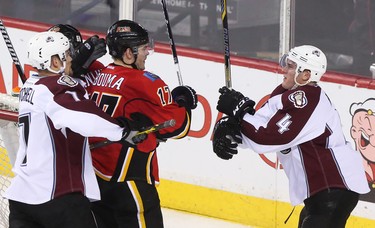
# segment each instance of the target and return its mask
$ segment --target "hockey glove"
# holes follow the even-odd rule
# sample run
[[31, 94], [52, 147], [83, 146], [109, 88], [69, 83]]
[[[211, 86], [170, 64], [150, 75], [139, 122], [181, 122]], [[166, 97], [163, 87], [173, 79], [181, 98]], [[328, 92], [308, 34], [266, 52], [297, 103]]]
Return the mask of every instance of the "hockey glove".
[[142, 142], [147, 139], [147, 134], [137, 134], [142, 131], [147, 128], [145, 127], [152, 126], [152, 122], [150, 123], [148, 118], [140, 113], [134, 113], [130, 115], [131, 119], [127, 119], [127, 118], [121, 116], [116, 118], [116, 119], [121, 127], [124, 127], [123, 133], [122, 137], [121, 142], [127, 144], [135, 145]]
[[197, 106], [198, 99], [197, 98], [196, 91], [192, 88], [189, 86], [178, 86], [172, 90], [172, 96], [175, 102], [180, 106], [182, 106], [191, 110], [196, 108]]
[[[148, 128], [154, 125], [151, 119], [149, 118], [145, 115], [141, 113], [137, 112], [130, 114], [130, 118], [132, 119], [131, 124], [132, 124], [132, 128], [135, 129], [140, 132], [144, 131]], [[147, 139], [147, 134], [138, 134], [132, 137], [132, 141], [136, 143], [139, 143]]]
[[[138, 129], [139, 129], [140, 132], [146, 130], [154, 125], [153, 121], [145, 115], [141, 113], [137, 112], [130, 114], [130, 117], [133, 121], [133, 125], [137, 125], [132, 127]], [[153, 133], [156, 135], [156, 136], [158, 143], [161, 142], [165, 142], [168, 140], [164, 138], [163, 138], [158, 131]], [[141, 140], [143, 136], [137, 135], [136, 135], [131, 139], [136, 142], [137, 142], [138, 137], [141, 137]]]
[[81, 77], [81, 75], [88, 73], [89, 69], [89, 66], [97, 59], [105, 55], [106, 53], [106, 44], [104, 38], [99, 38], [96, 34], [88, 39], [77, 49], [73, 59], [72, 60], [72, 65], [71, 67], [73, 71], [73, 77]]
[[250, 99], [246, 97], [241, 93], [232, 89], [233, 90], [229, 90], [227, 87], [223, 87], [218, 90], [221, 94], [218, 101], [217, 106], [217, 110], [229, 116], [233, 117], [237, 119], [242, 119], [245, 114], [248, 113], [253, 115], [255, 112], [254, 108], [255, 102]]
[[213, 135], [213, 150], [219, 158], [227, 160], [231, 159], [234, 155], [238, 153], [237, 149], [238, 143], [242, 143], [242, 139], [240, 130], [240, 126], [238, 122], [235, 118], [231, 117], [222, 117], [215, 125]]

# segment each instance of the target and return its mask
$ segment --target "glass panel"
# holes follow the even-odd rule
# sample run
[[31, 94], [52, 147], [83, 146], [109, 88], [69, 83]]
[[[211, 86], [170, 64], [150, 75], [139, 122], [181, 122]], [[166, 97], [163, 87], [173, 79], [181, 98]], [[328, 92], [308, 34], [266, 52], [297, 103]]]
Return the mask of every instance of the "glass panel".
[[[269, 59], [277, 61], [279, 40], [279, 0], [229, 0], [228, 5], [228, 16], [230, 43], [230, 49], [233, 55]], [[11, 0], [0, 0], [0, 15], [51, 24], [68, 23], [80, 29], [87, 29], [105, 33], [108, 27], [119, 17], [119, 0]], [[221, 18], [221, 1], [217, 0], [166, 0], [168, 10], [176, 45], [178, 45], [223, 53], [223, 32]], [[136, 11], [135, 15], [136, 21], [140, 23], [148, 30], [155, 41], [168, 43], [168, 39], [162, 6], [160, 0], [135, 0]]]
[[81, 29], [87, 29], [105, 33], [107, 29], [112, 23], [118, 19], [118, 0], [109, 0], [105, 1], [101, 0], [0, 0], [0, 15], [45, 23], [50, 24], [67, 23]]
[[375, 2], [370, 0], [299, 0], [296, 1], [295, 42], [296, 46], [303, 44], [311, 44], [320, 48], [326, 53], [328, 61], [328, 70], [358, 74], [371, 78], [371, 73], [369, 69], [372, 63], [375, 63], [374, 53], [375, 49]]
[[[227, 2], [228, 14], [230, 48], [232, 55], [236, 55], [248, 57], [256, 57], [266, 59], [278, 60], [279, 32], [279, 13], [280, 5], [279, 0], [232, 0]], [[166, 0], [169, 18], [175, 42], [178, 45], [207, 50], [220, 53], [223, 53], [223, 32], [221, 18], [221, 5], [219, 0]], [[167, 33], [161, 2], [160, 0], [136, 0], [136, 11], [135, 20], [146, 27], [156, 41], [168, 43], [169, 39]]]
[[[357, 74], [368, 77], [372, 75], [369, 69], [371, 64], [375, 63], [375, 2], [368, 0], [294, 0], [296, 9], [295, 18], [295, 32], [294, 37], [295, 45], [310, 44], [318, 46], [327, 54], [329, 70]], [[229, 0], [228, 5], [228, 15], [231, 56], [236, 55], [278, 61], [280, 0]], [[68, 23], [80, 29], [87, 29], [104, 33], [111, 24], [118, 19], [119, 12], [119, 0], [0, 0], [0, 15], [51, 24]], [[168, 10], [175, 41], [177, 45], [223, 53], [223, 43], [222, 26], [219, 0], [166, 0]], [[135, 20], [145, 26], [156, 41], [168, 43], [168, 39], [163, 12], [160, 0], [135, 0]]]

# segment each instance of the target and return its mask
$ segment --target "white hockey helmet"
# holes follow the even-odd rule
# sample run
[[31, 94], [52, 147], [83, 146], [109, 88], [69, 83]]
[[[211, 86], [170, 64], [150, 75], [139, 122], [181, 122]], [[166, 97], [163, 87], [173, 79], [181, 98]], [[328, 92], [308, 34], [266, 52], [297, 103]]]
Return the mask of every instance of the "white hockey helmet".
[[327, 66], [327, 59], [325, 55], [319, 48], [309, 45], [301, 45], [303, 46], [298, 46], [291, 49], [288, 54], [284, 55], [280, 61], [281, 66], [285, 65], [286, 58], [296, 63], [296, 76], [305, 70], [310, 70], [311, 74], [310, 81], [319, 82], [322, 75], [326, 72]]
[[[68, 38], [61, 33], [57, 32], [48, 31], [46, 32], [42, 32], [37, 34], [30, 39], [28, 47], [28, 58], [31, 65], [39, 70], [48, 70], [55, 73], [61, 73], [64, 71], [66, 64], [66, 51], [70, 49], [70, 44]], [[64, 65], [64, 67], [58, 71], [53, 70], [50, 68], [51, 62], [51, 57], [54, 55], [58, 55]]]

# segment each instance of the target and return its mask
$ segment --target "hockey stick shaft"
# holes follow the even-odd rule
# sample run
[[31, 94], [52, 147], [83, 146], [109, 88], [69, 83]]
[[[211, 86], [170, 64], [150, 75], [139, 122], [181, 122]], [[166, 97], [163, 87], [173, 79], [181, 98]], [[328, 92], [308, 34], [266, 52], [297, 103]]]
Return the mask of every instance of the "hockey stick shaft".
[[24, 73], [24, 71], [17, 55], [13, 45], [11, 41], [8, 33], [4, 25], [2, 20], [0, 18], [0, 27], [1, 33], [2, 35], [9, 52], [18, 72], [19, 75], [22, 82], [23, 84], [26, 80], [26, 77]]
[[221, 0], [221, 16], [223, 27], [223, 31], [224, 49], [224, 53], [225, 73], [225, 79], [226, 87], [230, 89], [232, 89], [231, 71], [230, 56], [229, 37], [228, 21], [227, 14], [227, 1], [225, 0]]
[[182, 86], [183, 84], [181, 72], [178, 58], [175, 44], [171, 27], [168, 13], [165, 0], [161, 0], [164, 14], [166, 26], [167, 26], [167, 30], [169, 38], [169, 42], [171, 47], [173, 57], [175, 66], [176, 68], [179, 85]]
[[[172, 119], [162, 123], [151, 126], [144, 130], [139, 132], [132, 138], [133, 142], [136, 142], [145, 137], [145, 135], [147, 135], [153, 132], [155, 132], [165, 128], [171, 127], [175, 126], [175, 122], [176, 123], [174, 119]], [[108, 145], [118, 142], [119, 141], [114, 141], [107, 140], [100, 142], [90, 145], [90, 149], [94, 149], [102, 147]]]

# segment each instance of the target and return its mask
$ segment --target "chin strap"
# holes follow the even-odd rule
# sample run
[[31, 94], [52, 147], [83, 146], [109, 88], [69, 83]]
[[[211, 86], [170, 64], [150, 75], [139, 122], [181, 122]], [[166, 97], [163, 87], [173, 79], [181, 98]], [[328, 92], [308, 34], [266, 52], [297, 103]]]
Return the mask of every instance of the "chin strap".
[[131, 49], [134, 56], [134, 60], [133, 63], [129, 64], [125, 63], [123, 60], [123, 58], [121, 58], [121, 60], [125, 65], [130, 66], [134, 69], [138, 69], [138, 68], [135, 63], [136, 63], [137, 58], [138, 54], [138, 50], [137, 47], [135, 47], [131, 48]]
[[133, 47], [132, 50], [133, 56], [134, 54], [134, 59], [135, 59], [133, 63], [131, 65], [134, 69], [138, 69], [138, 68], [135, 63], [137, 59], [138, 55], [138, 48], [137, 47]]
[[135, 63], [136, 61], [136, 59], [133, 63], [129, 64], [126, 63], [122, 60], [124, 59], [121, 59], [122, 63], [128, 66], [130, 66], [134, 69], [138, 69], [138, 68]]
[[131, 65], [134, 69], [138, 69], [138, 68], [135, 63], [137, 58], [137, 55], [135, 55], [135, 60]]
[[59, 68], [61, 69], [57, 70], [50, 69], [52, 68], [50, 67], [46, 68], [51, 72], [58, 74], [63, 74], [65, 70], [66, 66], [66, 61], [63, 61], [63, 66]]
[[295, 89], [299, 86], [303, 86], [308, 84], [310, 81], [305, 82], [307, 83], [302, 84], [298, 83], [297, 80], [298, 75], [302, 72], [300, 71], [297, 69], [296, 68], [295, 77], [294, 75], [294, 79], [295, 85], [290, 89]]

